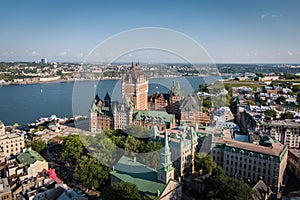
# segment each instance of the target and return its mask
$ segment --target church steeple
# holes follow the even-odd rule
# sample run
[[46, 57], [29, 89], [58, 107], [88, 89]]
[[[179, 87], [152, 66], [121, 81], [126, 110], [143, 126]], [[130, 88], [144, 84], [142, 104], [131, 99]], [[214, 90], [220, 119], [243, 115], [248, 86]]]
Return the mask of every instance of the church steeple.
[[168, 179], [174, 179], [174, 168], [172, 167], [171, 154], [168, 140], [168, 136], [167, 131], [165, 131], [164, 142], [164, 146], [162, 150], [160, 163], [157, 175], [157, 179], [162, 182], [165, 183], [166, 183], [170, 180]]

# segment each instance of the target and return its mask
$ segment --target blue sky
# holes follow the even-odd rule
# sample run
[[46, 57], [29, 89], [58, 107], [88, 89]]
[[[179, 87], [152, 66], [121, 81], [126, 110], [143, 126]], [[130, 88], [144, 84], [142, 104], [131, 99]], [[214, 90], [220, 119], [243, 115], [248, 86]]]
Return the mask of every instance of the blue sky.
[[39, 60], [43, 57], [47, 57], [51, 61], [72, 61], [81, 62], [96, 45], [113, 35], [133, 28], [148, 27], [159, 27], [172, 29], [183, 33], [191, 37], [204, 47], [215, 62], [256, 63], [300, 63], [300, 1], [296, 0], [281, 1], [277, 0], [268, 1], [264, 0], [242, 1], [238, 0], [168, 1], [100, 1], [84, 0], [80, 1], [72, 0], [29, 0], [23, 1], [12, 0], [0, 2], [1, 11], [0, 16], [0, 61], [30, 61]]

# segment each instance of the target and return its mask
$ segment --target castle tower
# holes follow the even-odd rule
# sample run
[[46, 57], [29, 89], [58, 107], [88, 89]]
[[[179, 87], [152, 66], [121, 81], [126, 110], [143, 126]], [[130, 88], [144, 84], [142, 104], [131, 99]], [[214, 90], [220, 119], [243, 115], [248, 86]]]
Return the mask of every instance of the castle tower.
[[172, 165], [170, 148], [169, 145], [168, 140], [168, 136], [167, 131], [165, 131], [164, 142], [164, 147], [162, 150], [160, 164], [158, 169], [157, 178], [160, 181], [166, 184], [170, 179], [174, 179], [174, 169]]
[[139, 64], [133, 64], [132, 62], [132, 65], [129, 70], [127, 74], [123, 77], [122, 82], [122, 95], [130, 98], [134, 105], [134, 108], [138, 110], [148, 110], [148, 79], [146, 75], [144, 73]]
[[111, 107], [111, 98], [107, 92], [104, 98], [104, 102], [106, 107]]

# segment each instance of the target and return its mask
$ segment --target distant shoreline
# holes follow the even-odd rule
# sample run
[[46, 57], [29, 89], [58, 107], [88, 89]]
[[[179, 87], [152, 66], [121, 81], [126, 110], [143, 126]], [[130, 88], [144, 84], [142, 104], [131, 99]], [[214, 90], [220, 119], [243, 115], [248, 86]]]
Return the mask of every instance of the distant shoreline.
[[[30, 83], [15, 83], [1, 84], [0, 82], [0, 86], [5, 86], [18, 85], [16, 86], [29, 85], [39, 84], [48, 83], [61, 83], [68, 82], [85, 81], [95, 81], [112, 80], [119, 80], [122, 78], [104, 78], [100, 79], [76, 79], [66, 80], [60, 79], [60, 80], [42, 81]], [[217, 77], [217, 75], [202, 75], [200, 76], [182, 76], [164, 77], [151, 77], [148, 79], [163, 78], [185, 78], [202, 77], [213, 76]], [[220, 77], [225, 76], [229, 76], [231, 75], [227, 75], [221, 74]]]

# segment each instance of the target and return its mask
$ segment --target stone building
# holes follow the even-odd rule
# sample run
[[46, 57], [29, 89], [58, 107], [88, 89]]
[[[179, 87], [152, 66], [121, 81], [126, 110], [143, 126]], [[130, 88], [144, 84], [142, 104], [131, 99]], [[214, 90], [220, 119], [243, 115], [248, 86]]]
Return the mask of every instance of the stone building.
[[18, 155], [17, 156], [15, 160], [12, 160], [6, 164], [6, 176], [12, 179], [19, 177], [20, 177], [21, 180], [25, 180], [23, 179], [28, 178], [37, 177], [38, 173], [43, 171], [44, 169], [48, 170], [48, 163], [38, 152], [28, 149], [27, 150], [23, 152]]
[[182, 195], [182, 187], [180, 183], [174, 179], [174, 168], [172, 167], [170, 147], [166, 135], [165, 138], [164, 146], [161, 152], [161, 157], [160, 164], [157, 170], [148, 167], [136, 161], [136, 159], [132, 159], [123, 155], [111, 172], [111, 183], [122, 181], [132, 183], [137, 186], [139, 191], [143, 196], [147, 196], [154, 199], [166, 200], [173, 199], [181, 199]]
[[[165, 133], [167, 132], [170, 149], [172, 157], [171, 158], [174, 167], [180, 176], [184, 177], [194, 172], [194, 156], [198, 143], [198, 139], [197, 134], [193, 127], [183, 126], [175, 127], [171, 129], [166, 130]], [[162, 141], [163, 144], [165, 140], [164, 138], [166, 134], [162, 134], [156, 127], [152, 127], [150, 134], [150, 139], [158, 141]]]
[[113, 123], [113, 128], [116, 129], [123, 129], [132, 122], [133, 112], [133, 108], [134, 106], [129, 97], [125, 97], [124, 95], [122, 102], [117, 102], [115, 101], [110, 104], [112, 104], [111, 109], [112, 107]]
[[285, 175], [285, 171], [287, 163], [287, 154], [288, 148], [287, 146], [275, 141], [271, 138], [267, 136], [262, 138], [259, 145], [250, 143], [242, 142], [231, 139], [231, 137], [223, 133], [219, 134], [211, 134], [211, 153], [215, 162], [223, 167], [227, 175], [234, 177], [240, 178], [244, 179], [245, 182], [254, 183], [261, 179], [270, 187], [275, 194], [279, 193], [283, 185]]
[[122, 96], [129, 97], [133, 103], [134, 107], [134, 109], [139, 110], [148, 110], [148, 79], [138, 63], [134, 65], [132, 62], [132, 65], [129, 70], [127, 74], [122, 78]]
[[259, 130], [266, 133], [283, 144], [287, 145], [291, 148], [299, 148], [300, 138], [300, 123], [290, 120], [281, 120], [277, 121], [272, 121], [268, 123], [263, 123], [259, 126]]
[[169, 114], [165, 111], [160, 111], [142, 110], [135, 110], [133, 114], [133, 124], [139, 125], [145, 128], [152, 129], [155, 125], [159, 130], [163, 130], [171, 128], [175, 126], [175, 117], [173, 114]]
[[24, 143], [24, 136], [21, 132], [7, 133], [6, 133], [4, 124], [0, 121], [0, 143], [1, 147], [0, 154], [0, 160], [1, 164], [3, 162], [12, 155], [15, 155], [21, 152], [22, 152], [23, 149], [25, 144]]
[[300, 180], [300, 150], [298, 149], [289, 149], [288, 154], [288, 167], [293, 174]]
[[0, 181], [0, 199], [3, 200], [12, 200], [12, 192], [7, 178], [1, 178]]
[[210, 124], [210, 118], [207, 114], [202, 112], [202, 101], [195, 92], [190, 94], [188, 94], [180, 103], [180, 110], [181, 114], [180, 123], [182, 124], [184, 123], [190, 126], [200, 125], [201, 124], [206, 124], [204, 125]]
[[89, 124], [91, 132], [96, 132], [101, 131], [107, 129], [112, 129], [113, 127], [113, 118], [110, 106], [110, 99], [109, 101], [107, 96], [106, 95], [106, 100], [104, 101], [101, 100], [97, 94], [96, 96], [89, 111]]
[[173, 84], [170, 91], [169, 100], [169, 104], [167, 108], [167, 112], [173, 114], [175, 114], [176, 119], [180, 119], [180, 103], [184, 98], [184, 94], [180, 86], [179, 82], [177, 82], [173, 81]]
[[149, 107], [150, 110], [154, 110], [165, 111], [169, 105], [170, 100], [170, 96], [171, 95], [167, 94], [157, 92], [148, 97]]

